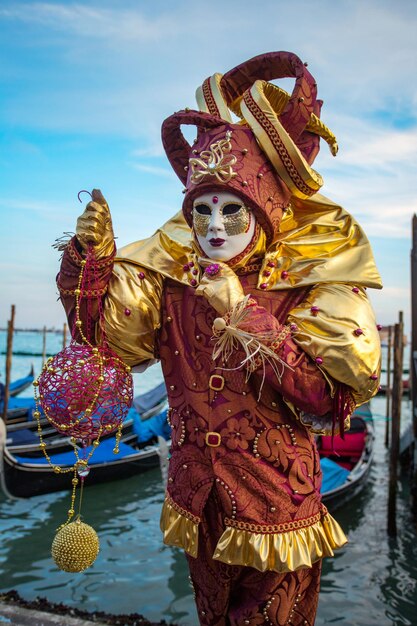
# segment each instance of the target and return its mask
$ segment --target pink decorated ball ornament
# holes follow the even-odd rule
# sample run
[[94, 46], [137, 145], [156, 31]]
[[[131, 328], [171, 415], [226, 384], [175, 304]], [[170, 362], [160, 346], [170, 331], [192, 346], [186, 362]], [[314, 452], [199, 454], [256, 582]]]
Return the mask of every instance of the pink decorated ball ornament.
[[133, 401], [133, 381], [129, 366], [125, 365], [113, 351], [104, 346], [97, 347], [88, 345], [81, 345], [74, 342], [46, 362], [38, 381], [39, 402], [48, 420], [60, 433], [71, 436], [84, 442], [113, 432], [120, 427]]

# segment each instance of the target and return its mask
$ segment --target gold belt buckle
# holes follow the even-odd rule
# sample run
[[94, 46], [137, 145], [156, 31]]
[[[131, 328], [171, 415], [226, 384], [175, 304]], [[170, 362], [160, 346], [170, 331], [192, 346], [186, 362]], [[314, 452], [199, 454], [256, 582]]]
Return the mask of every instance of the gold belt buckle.
[[209, 381], [209, 388], [215, 391], [221, 391], [224, 387], [225, 381], [224, 377], [218, 374], [213, 374], [212, 376], [211, 374]]
[[205, 438], [205, 442], [208, 446], [212, 447], [216, 447], [220, 446], [221, 442], [221, 436], [218, 432], [210, 431], [206, 433]]

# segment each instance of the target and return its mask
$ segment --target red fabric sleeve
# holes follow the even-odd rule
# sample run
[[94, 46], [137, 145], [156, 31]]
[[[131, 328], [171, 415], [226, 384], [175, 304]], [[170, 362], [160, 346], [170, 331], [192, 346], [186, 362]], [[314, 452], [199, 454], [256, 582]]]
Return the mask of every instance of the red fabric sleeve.
[[[104, 298], [112, 273], [114, 262], [115, 251], [111, 257], [105, 257], [93, 262], [89, 268], [84, 287], [84, 296], [80, 301], [80, 318], [83, 323], [83, 332], [91, 343], [95, 344], [95, 328], [99, 318], [99, 300]], [[75, 290], [78, 286], [81, 269], [81, 262], [83, 258], [77, 239], [73, 237], [64, 250], [60, 270], [57, 276], [57, 284], [60, 294], [60, 298], [65, 310], [72, 337], [78, 341], [82, 340], [75, 326], [76, 312], [76, 305]]]

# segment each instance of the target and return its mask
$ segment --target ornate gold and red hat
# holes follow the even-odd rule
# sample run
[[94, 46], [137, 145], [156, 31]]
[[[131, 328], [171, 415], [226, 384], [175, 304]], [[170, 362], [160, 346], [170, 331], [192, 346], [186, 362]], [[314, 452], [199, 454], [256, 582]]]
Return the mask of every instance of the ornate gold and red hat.
[[[319, 119], [322, 102], [316, 98], [318, 86], [304, 63], [295, 54], [287, 52], [273, 52], [254, 57], [223, 75], [216, 74], [206, 80], [197, 91], [198, 111], [186, 109], [167, 118], [162, 126], [162, 141], [171, 165], [185, 187], [183, 209], [186, 220], [192, 225], [193, 198], [207, 192], [227, 190], [239, 196], [254, 212], [270, 243], [277, 233], [283, 211], [288, 206], [291, 196], [307, 198], [315, 194], [323, 184], [322, 178], [311, 166], [319, 150], [319, 140], [322, 136], [329, 144], [333, 155], [338, 151], [335, 136]], [[295, 78], [295, 85], [291, 95], [269, 81], [289, 77]], [[181, 130], [181, 125], [193, 125], [197, 127], [197, 137], [193, 145], [189, 144]], [[232, 113], [239, 118], [237, 122], [232, 120]]]

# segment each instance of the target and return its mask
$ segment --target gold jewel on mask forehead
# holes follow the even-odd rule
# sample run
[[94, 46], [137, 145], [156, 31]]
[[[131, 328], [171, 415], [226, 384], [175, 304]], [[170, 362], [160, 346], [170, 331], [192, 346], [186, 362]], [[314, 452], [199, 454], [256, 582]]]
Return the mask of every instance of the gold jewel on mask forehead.
[[233, 170], [232, 166], [237, 162], [236, 156], [229, 154], [232, 148], [230, 139], [233, 131], [227, 131], [224, 139], [211, 144], [209, 150], [202, 151], [198, 158], [190, 158], [189, 162], [192, 171], [191, 178], [192, 183], [197, 184], [204, 180], [208, 177], [213, 176], [219, 181], [223, 183], [228, 182], [237, 175]]
[[193, 213], [193, 225], [195, 232], [198, 236], [205, 237], [207, 236], [209, 225], [211, 218], [211, 214], [202, 214], [197, 211], [194, 206]]
[[251, 217], [250, 215], [250, 211], [247, 207], [243, 205], [235, 212], [231, 214], [224, 214], [223, 210], [227, 205], [232, 204], [230, 201], [221, 206], [221, 211], [223, 218], [223, 222], [226, 233], [230, 236], [242, 234], [248, 231], [250, 224]]

